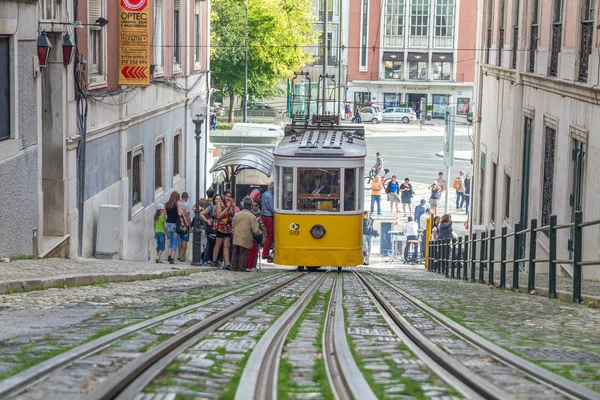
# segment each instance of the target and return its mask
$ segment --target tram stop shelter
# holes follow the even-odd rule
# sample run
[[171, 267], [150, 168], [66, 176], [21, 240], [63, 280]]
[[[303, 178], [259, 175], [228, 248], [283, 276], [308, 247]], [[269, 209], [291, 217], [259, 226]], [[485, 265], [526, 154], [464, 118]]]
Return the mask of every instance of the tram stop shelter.
[[250, 192], [255, 189], [262, 193], [267, 189], [267, 185], [240, 184], [236, 184], [236, 176], [245, 170], [252, 169], [256, 170], [270, 178], [273, 172], [274, 158], [272, 151], [263, 148], [253, 147], [242, 147], [230, 151], [218, 159], [208, 172], [215, 173], [222, 172], [225, 178], [224, 180], [228, 187], [232, 189], [235, 198], [239, 204], [245, 196], [250, 195]]

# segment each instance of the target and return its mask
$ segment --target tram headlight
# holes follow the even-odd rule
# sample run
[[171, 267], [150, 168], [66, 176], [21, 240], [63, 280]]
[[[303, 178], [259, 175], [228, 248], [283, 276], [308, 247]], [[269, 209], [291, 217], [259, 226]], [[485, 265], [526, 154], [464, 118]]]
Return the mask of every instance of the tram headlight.
[[324, 227], [322, 225], [318, 224], [312, 227], [310, 231], [311, 234], [314, 238], [319, 239], [323, 237], [325, 235], [326, 231]]

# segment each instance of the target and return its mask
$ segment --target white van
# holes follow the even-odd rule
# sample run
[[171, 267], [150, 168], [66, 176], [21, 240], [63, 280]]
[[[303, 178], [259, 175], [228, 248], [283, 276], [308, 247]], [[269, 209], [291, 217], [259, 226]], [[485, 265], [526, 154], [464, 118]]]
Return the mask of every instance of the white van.
[[267, 124], [249, 123], [235, 123], [232, 128], [232, 132], [243, 132], [250, 136], [280, 137], [280, 138], [284, 136], [284, 130], [282, 126], [278, 125]]

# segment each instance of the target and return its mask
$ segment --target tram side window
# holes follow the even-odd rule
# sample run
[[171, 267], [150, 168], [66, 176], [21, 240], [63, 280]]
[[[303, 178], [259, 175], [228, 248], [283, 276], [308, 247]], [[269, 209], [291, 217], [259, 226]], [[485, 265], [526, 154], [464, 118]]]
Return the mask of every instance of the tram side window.
[[297, 207], [299, 211], [340, 211], [340, 170], [328, 168], [298, 168], [298, 203]]
[[281, 201], [280, 205], [283, 210], [293, 210], [293, 191], [294, 183], [293, 168], [282, 168], [282, 187], [280, 191], [281, 197]]
[[357, 208], [357, 199], [356, 195], [357, 191], [356, 182], [356, 169], [345, 169], [344, 174], [344, 181], [345, 179], [344, 188], [344, 211], [355, 211]]

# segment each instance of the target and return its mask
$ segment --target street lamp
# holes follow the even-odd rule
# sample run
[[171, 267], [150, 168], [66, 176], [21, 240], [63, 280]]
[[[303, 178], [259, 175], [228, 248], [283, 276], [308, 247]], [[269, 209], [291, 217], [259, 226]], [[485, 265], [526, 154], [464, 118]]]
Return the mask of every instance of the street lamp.
[[71, 39], [70, 35], [67, 32], [63, 38], [62, 48], [63, 52], [63, 62], [65, 66], [69, 65], [71, 62], [73, 58], [74, 51], [75, 45]]
[[191, 265], [197, 266], [202, 265], [201, 252], [200, 216], [200, 210], [198, 201], [200, 197], [200, 142], [202, 130], [202, 126], [206, 119], [208, 108], [202, 97], [198, 96], [190, 105], [190, 112], [192, 120], [195, 126], [196, 154], [196, 188], [195, 195], [196, 206], [193, 233], [193, 252]]
[[48, 65], [50, 53], [52, 49], [52, 45], [49, 39], [45, 30], [41, 34], [38, 38], [37, 47], [39, 63], [40, 67], [45, 67]]

